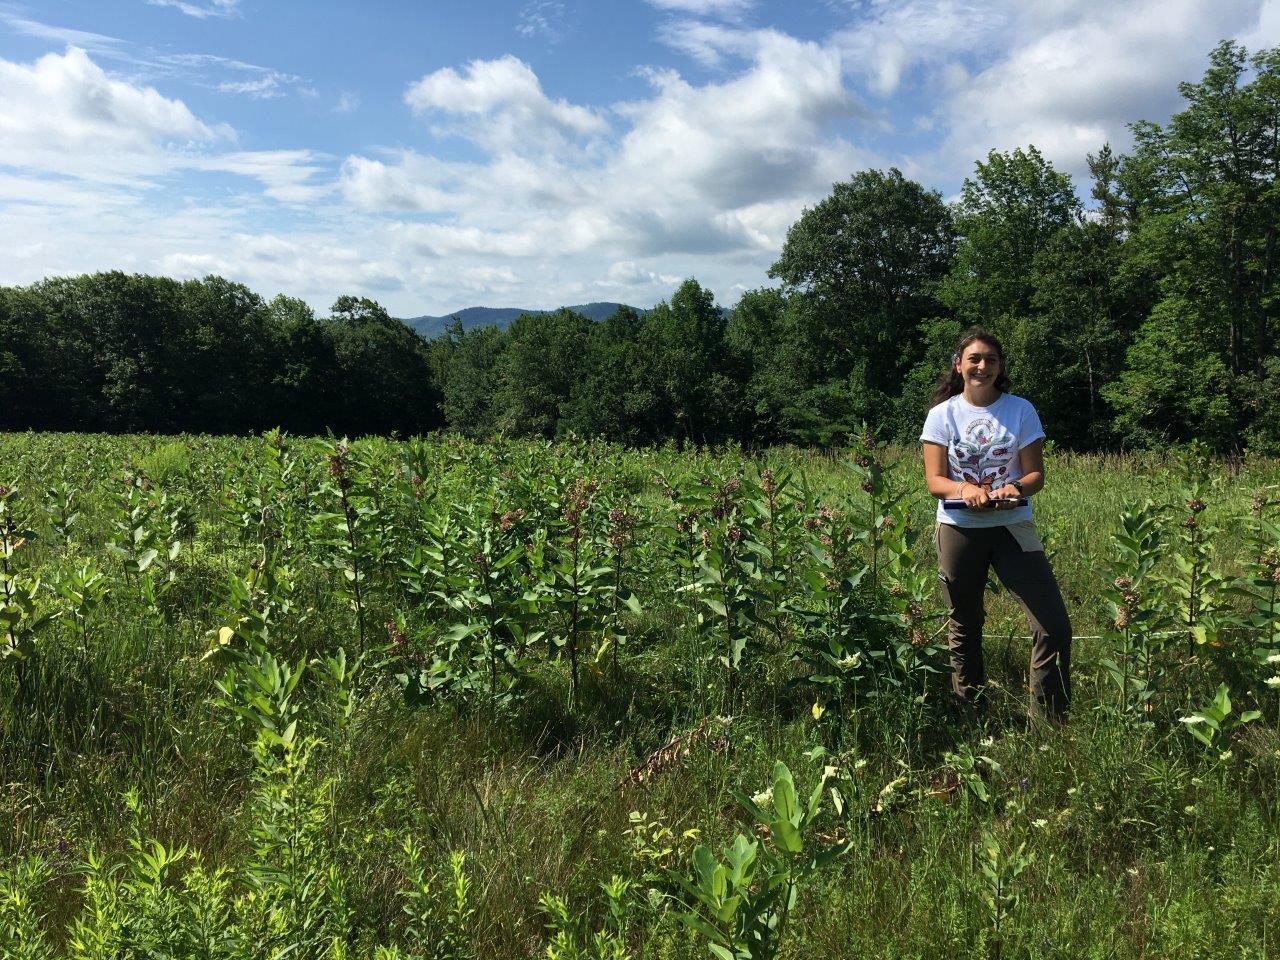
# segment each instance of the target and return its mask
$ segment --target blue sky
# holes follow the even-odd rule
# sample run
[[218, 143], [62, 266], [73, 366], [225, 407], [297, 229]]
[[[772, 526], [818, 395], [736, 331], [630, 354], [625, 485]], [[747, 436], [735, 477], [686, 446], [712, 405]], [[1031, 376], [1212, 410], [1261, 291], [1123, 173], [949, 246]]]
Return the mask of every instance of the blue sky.
[[0, 0], [0, 216], [7, 240], [0, 252], [0, 284], [28, 283], [46, 276], [112, 268], [188, 278], [218, 272], [266, 295], [299, 295], [322, 311], [343, 292], [372, 296], [403, 317], [479, 304], [548, 307], [597, 299], [650, 305], [694, 275], [727, 304], [762, 283], [795, 217], [859, 168], [896, 166], [950, 198], [986, 150], [1034, 143], [1087, 194], [1085, 156], [1107, 140], [1124, 149], [1128, 120], [1165, 118], [1178, 107], [1177, 81], [1200, 77], [1209, 48], [1226, 36], [1255, 47], [1280, 45], [1280, 0], [795, 0], [698, 0], [306, 3], [258, 0]]

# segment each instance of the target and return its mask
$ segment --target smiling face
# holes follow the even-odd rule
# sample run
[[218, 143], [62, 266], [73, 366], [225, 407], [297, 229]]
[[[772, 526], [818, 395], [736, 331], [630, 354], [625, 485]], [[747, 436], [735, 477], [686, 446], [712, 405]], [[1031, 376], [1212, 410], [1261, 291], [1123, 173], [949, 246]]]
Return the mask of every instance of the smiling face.
[[988, 388], [993, 388], [1002, 371], [1002, 361], [999, 353], [992, 344], [981, 340], [976, 340], [965, 347], [955, 367], [966, 387], [978, 392], [985, 392]]

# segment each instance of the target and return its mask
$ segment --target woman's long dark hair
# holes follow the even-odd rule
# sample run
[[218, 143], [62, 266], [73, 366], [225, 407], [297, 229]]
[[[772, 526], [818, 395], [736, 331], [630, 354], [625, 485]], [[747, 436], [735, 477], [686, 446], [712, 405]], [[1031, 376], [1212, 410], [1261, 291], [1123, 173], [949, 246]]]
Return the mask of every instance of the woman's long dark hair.
[[947, 370], [940, 376], [930, 404], [935, 405], [963, 392], [963, 378], [955, 368], [968, 346], [975, 342], [985, 343], [996, 353], [1000, 361], [1001, 371], [995, 382], [995, 388], [1002, 393], [1009, 392], [1011, 381], [1008, 372], [1008, 364], [1002, 346], [993, 334], [981, 327], [972, 327], [964, 333], [951, 357]]

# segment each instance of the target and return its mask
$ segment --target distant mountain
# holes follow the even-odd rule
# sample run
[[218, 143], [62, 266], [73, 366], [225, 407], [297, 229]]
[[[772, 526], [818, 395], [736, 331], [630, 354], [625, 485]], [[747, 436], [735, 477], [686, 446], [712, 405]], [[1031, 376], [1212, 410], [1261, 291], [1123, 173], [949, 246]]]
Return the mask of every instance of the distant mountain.
[[[505, 330], [515, 318], [523, 314], [543, 314], [555, 311], [518, 308], [470, 307], [442, 316], [422, 316], [404, 319], [404, 323], [429, 340], [443, 334], [456, 316], [465, 330], [483, 326], [494, 326]], [[623, 304], [608, 302], [594, 302], [586, 304], [571, 306], [566, 308], [583, 315], [594, 321], [603, 320], [618, 310]], [[646, 311], [635, 308], [640, 314]]]

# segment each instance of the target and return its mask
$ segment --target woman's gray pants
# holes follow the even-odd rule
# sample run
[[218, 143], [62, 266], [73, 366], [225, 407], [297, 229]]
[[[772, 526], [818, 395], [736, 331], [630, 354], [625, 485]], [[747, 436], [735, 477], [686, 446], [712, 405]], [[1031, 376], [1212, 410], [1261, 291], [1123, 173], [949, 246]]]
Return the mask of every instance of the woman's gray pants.
[[1030, 663], [1030, 690], [1041, 711], [1054, 719], [1064, 719], [1069, 705], [1071, 626], [1061, 592], [1043, 550], [1025, 551], [1007, 527], [959, 527], [939, 522], [936, 537], [943, 596], [948, 608], [948, 635], [953, 673], [953, 691], [966, 703], [980, 703], [986, 676], [981, 641], [985, 615], [983, 600], [989, 567], [993, 567], [1000, 581], [1018, 601], [1027, 615], [1033, 639]]

